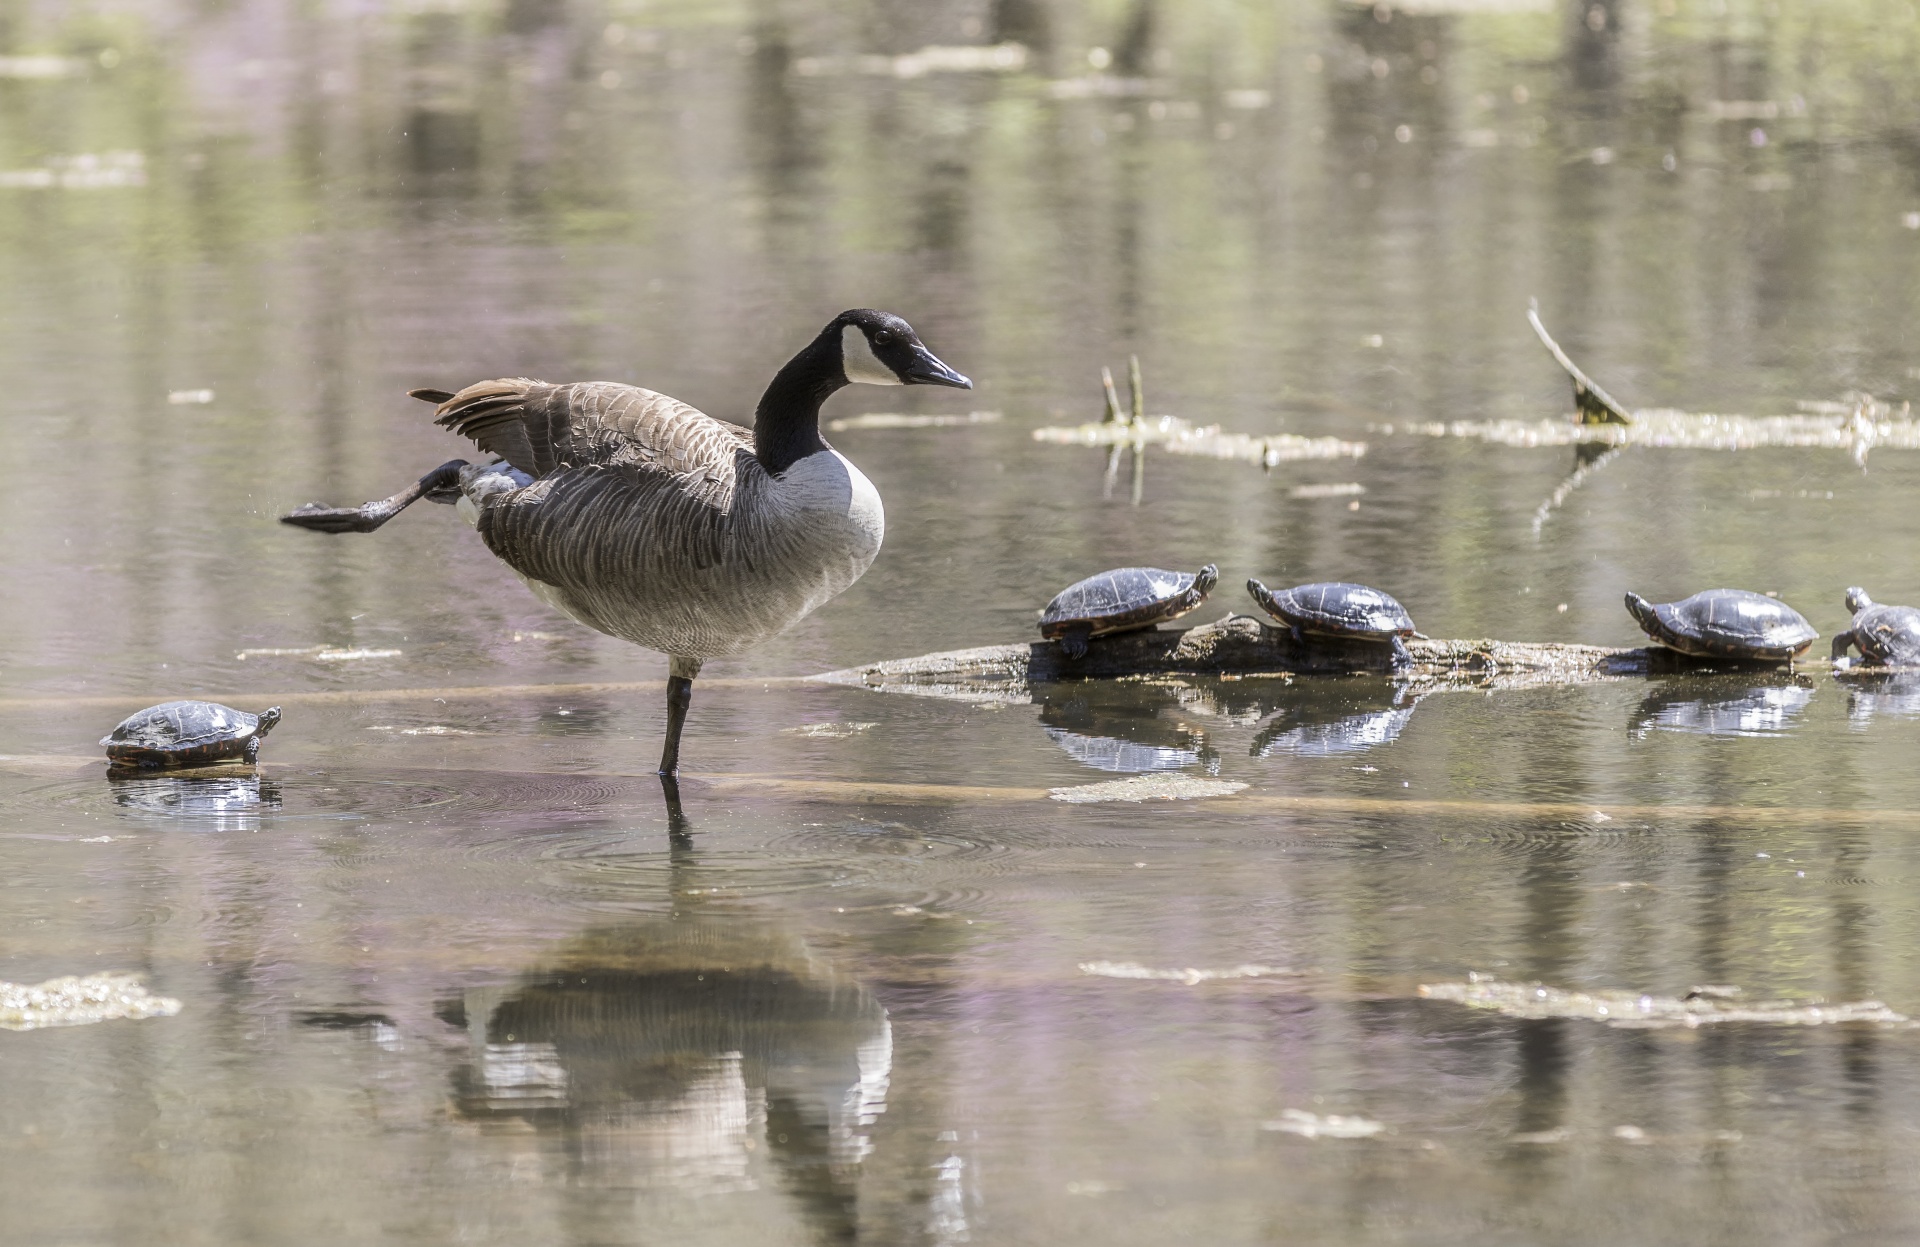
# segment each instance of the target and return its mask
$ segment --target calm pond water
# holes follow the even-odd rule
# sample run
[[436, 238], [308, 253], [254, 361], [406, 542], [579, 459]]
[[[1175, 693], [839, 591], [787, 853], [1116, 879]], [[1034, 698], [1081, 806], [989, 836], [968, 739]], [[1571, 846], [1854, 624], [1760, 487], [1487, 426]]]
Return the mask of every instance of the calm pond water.
[[[1847, 585], [1920, 601], [1920, 458], [1909, 452], [1627, 450], [1532, 527], [1572, 454], [1378, 433], [1390, 421], [1559, 416], [1568, 387], [1523, 320], [1530, 297], [1578, 361], [1628, 405], [1769, 415], [1863, 391], [1897, 406], [1920, 388], [1916, 16], [1907, 0], [1262, 5], [1174, 0], [696, 4], [662, 0], [0, 4], [0, 369], [10, 466], [0, 521], [0, 980], [131, 970], [182, 1006], [175, 1016], [0, 1035], [0, 1200], [8, 1243], [1499, 1243], [1907, 1243], [1920, 1231], [1920, 1032], [1894, 1024], [1614, 1027], [1617, 1015], [1514, 1017], [1420, 994], [1475, 974], [1554, 988], [1724, 1002], [1876, 1002], [1920, 1017], [1920, 685], [1895, 679], [1688, 677], [1417, 697], [1377, 680], [1176, 680], [1042, 689], [1032, 705], [973, 704], [792, 680], [868, 660], [1023, 638], [1053, 591], [1103, 566], [1220, 564], [1223, 585], [1196, 620], [1247, 607], [1239, 583], [1351, 577], [1396, 593], [1428, 634], [1634, 644], [1624, 589], [1667, 600], [1716, 583], [1779, 592], [1831, 637]], [[866, 579], [778, 642], [701, 678], [687, 734], [684, 820], [670, 823], [655, 779], [664, 662], [547, 612], [447, 509], [420, 506], [374, 537], [326, 538], [272, 522], [295, 504], [373, 498], [462, 452], [403, 391], [504, 375], [636, 381], [740, 419], [778, 364], [843, 306], [899, 311], [978, 391], [843, 393], [828, 414], [1000, 412], [997, 422], [829, 433], [887, 499], [888, 544]], [[1098, 418], [1098, 369], [1141, 357], [1150, 409], [1233, 430], [1366, 440], [1363, 459], [1258, 467], [1149, 453], [1140, 504], [1104, 487], [1102, 452], [1035, 443], [1033, 428]], [[180, 694], [285, 708], [259, 771], [109, 784], [94, 741], [132, 709]], [[1165, 770], [1246, 787], [1203, 800], [1071, 804], [1048, 792]]]

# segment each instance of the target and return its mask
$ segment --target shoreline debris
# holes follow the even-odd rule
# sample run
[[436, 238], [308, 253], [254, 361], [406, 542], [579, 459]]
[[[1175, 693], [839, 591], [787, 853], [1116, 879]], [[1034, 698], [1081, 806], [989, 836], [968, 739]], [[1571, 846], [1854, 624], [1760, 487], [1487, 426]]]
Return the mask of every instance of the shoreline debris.
[[1339, 1139], [1371, 1138], [1387, 1131], [1387, 1127], [1383, 1123], [1355, 1115], [1343, 1115], [1333, 1114], [1322, 1116], [1303, 1110], [1289, 1108], [1282, 1110], [1279, 1119], [1260, 1122], [1260, 1130], [1292, 1134], [1309, 1139], [1328, 1138]]
[[182, 1006], [179, 1000], [150, 994], [137, 974], [129, 972], [105, 972], [81, 976], [59, 977], [31, 985], [0, 981], [0, 1029], [19, 1031], [90, 1024], [124, 1018], [136, 1019], [177, 1014]]
[[1293, 971], [1287, 968], [1257, 964], [1246, 964], [1220, 969], [1183, 968], [1179, 969], [1155, 969], [1132, 962], [1090, 961], [1079, 963], [1078, 968], [1082, 973], [1094, 976], [1123, 979], [1171, 981], [1191, 986], [1208, 981], [1256, 978], [1292, 975]]
[[1118, 780], [1104, 781], [1083, 785], [1051, 788], [1048, 795], [1053, 800], [1068, 804], [1137, 803], [1152, 801], [1190, 800], [1232, 795], [1249, 787], [1247, 783], [1206, 778], [1175, 772], [1153, 772]]
[[1281, 463], [1303, 460], [1357, 459], [1367, 454], [1367, 444], [1334, 437], [1308, 437], [1292, 434], [1254, 435], [1224, 432], [1218, 425], [1199, 426], [1177, 416], [1146, 414], [1140, 366], [1137, 355], [1130, 355], [1128, 373], [1130, 396], [1129, 409], [1122, 409], [1111, 371], [1103, 366], [1101, 374], [1105, 411], [1102, 420], [1070, 426], [1043, 426], [1032, 431], [1035, 442], [1109, 448], [1105, 473], [1104, 496], [1112, 497], [1123, 450], [1132, 452], [1132, 504], [1139, 505], [1143, 497], [1145, 452], [1148, 446], [1158, 446], [1171, 454], [1247, 462], [1269, 470]]
[[1734, 1023], [1795, 1026], [1866, 1022], [1882, 1025], [1913, 1025], [1909, 1018], [1874, 1000], [1828, 1004], [1778, 1000], [1743, 1003], [1738, 988], [1719, 986], [1696, 988], [1679, 997], [1617, 990], [1569, 991], [1534, 982], [1516, 983], [1470, 972], [1465, 981], [1418, 985], [1418, 995], [1425, 999], [1443, 1000], [1524, 1020], [1561, 1019], [1593, 1020], [1620, 1029], [1696, 1028], [1708, 1025]]

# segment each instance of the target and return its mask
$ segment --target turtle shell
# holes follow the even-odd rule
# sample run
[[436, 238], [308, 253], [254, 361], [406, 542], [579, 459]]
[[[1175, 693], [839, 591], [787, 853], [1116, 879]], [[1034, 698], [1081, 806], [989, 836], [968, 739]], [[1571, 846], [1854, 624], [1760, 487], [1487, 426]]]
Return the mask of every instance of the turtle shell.
[[1218, 578], [1217, 567], [1210, 564], [1193, 574], [1148, 567], [1130, 567], [1105, 571], [1071, 585], [1053, 598], [1041, 614], [1040, 629], [1044, 638], [1058, 638], [1071, 629], [1085, 627], [1095, 636], [1144, 628], [1185, 615], [1200, 606]]
[[1819, 635], [1803, 616], [1780, 600], [1749, 591], [1713, 588], [1674, 603], [1652, 604], [1632, 592], [1625, 597], [1628, 610], [1651, 639], [1686, 655], [1756, 661], [1786, 661], [1807, 649]]
[[256, 715], [207, 701], [177, 700], [154, 706], [130, 716], [100, 741], [112, 763], [152, 767], [194, 765], [253, 755], [259, 741], [281, 717], [277, 706]]
[[1850, 626], [1851, 639], [1867, 662], [1879, 665], [1920, 665], [1920, 609], [1908, 606], [1874, 604], [1862, 590], [1851, 589], [1848, 598], [1849, 607], [1858, 607]]
[[1257, 603], [1276, 619], [1307, 634], [1380, 639], [1415, 635], [1415, 624], [1396, 598], [1374, 588], [1349, 582], [1315, 582], [1271, 593], [1255, 579], [1247, 587]]

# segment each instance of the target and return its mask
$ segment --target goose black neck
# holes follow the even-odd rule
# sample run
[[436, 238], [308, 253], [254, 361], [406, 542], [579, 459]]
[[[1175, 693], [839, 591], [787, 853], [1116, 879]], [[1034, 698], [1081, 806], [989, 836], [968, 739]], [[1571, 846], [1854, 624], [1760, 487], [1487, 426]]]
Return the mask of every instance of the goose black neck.
[[755, 454], [767, 473], [779, 475], [799, 460], [827, 448], [819, 433], [819, 412], [825, 400], [847, 383], [839, 359], [839, 325], [831, 326], [781, 368], [767, 388], [757, 408], [755, 426]]

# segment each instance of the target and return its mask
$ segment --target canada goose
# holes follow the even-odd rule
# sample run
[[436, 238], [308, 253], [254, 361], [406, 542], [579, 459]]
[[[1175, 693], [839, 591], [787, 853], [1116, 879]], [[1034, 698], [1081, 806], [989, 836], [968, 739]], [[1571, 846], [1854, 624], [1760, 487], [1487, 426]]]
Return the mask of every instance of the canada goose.
[[311, 503], [280, 518], [286, 523], [327, 532], [371, 532], [418, 499], [452, 503], [539, 598], [590, 628], [668, 654], [667, 723], [660, 775], [677, 775], [680, 734], [703, 659], [737, 654], [791, 626], [858, 580], [878, 553], [884, 534], [883, 504], [870, 480], [819, 436], [819, 410], [826, 399], [848, 383], [971, 387], [971, 382], [930, 353], [904, 319], [859, 308], [840, 314], [778, 372], [759, 401], [752, 430], [714, 419], [668, 396], [610, 381], [554, 385], [523, 378], [482, 381], [455, 393], [417, 388], [411, 396], [437, 404], [437, 421], [500, 458], [486, 464], [449, 461], [390, 498], [347, 509]]

